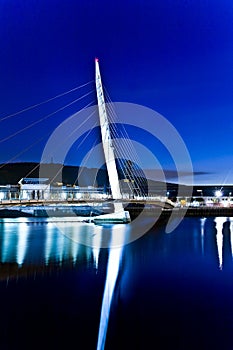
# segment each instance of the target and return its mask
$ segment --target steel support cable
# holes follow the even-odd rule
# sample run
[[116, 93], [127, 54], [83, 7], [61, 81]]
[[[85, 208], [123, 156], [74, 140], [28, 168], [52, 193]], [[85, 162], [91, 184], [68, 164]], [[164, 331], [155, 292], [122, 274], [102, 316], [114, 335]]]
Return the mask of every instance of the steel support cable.
[[[19, 156], [25, 153], [34, 146], [41, 141], [47, 137], [50, 133], [48, 133], [42, 137], [34, 142], [34, 143], [30, 145], [26, 148], [24, 149], [20, 152], [10, 159], [5, 163], [0, 166], [0, 169], [4, 167], [7, 164], [14, 160]], [[78, 128], [74, 129], [70, 135], [69, 134], [69, 138], [74, 132], [90, 118], [94, 113], [94, 111], [82, 124], [78, 126]], [[27, 177], [35, 170], [40, 166], [40, 163], [38, 163], [34, 168], [27, 173], [25, 177]], [[81, 113], [82, 111], [83, 110], [93, 104], [96, 101], [91, 101], [91, 102], [80, 110], [77, 114]], [[72, 102], [74, 103], [76, 100]], [[57, 112], [57, 111], [53, 113], [53, 114]], [[4, 142], [2, 141], [4, 140], [0, 141], [0, 142]], [[64, 109], [66, 107], [65, 105]]]
[[[97, 140], [95, 140], [92, 145], [92, 149], [89, 153], [84, 162], [82, 165], [81, 169], [76, 178], [74, 182], [74, 186], [80, 176], [84, 170], [84, 168], [86, 165], [92, 153], [93, 148], [97, 145]], [[91, 128], [88, 133], [82, 141], [82, 142], [78, 145], [77, 150], [87, 138], [90, 134], [92, 130]], [[96, 121], [95, 126], [99, 125], [98, 124]], [[96, 177], [95, 178], [96, 180]]]
[[28, 146], [18, 153], [13, 157], [9, 159], [3, 164], [0, 165], [0, 169], [4, 167], [6, 165], [10, 163], [14, 160], [18, 158], [20, 156], [25, 153], [30, 149], [32, 148], [41, 141], [47, 137], [50, 133], [47, 134], [42, 137], [38, 139], [33, 143]]
[[[123, 131], [120, 136], [118, 133], [117, 136], [122, 138], [122, 143], [124, 143], [125, 147], [123, 150], [125, 154], [126, 152], [124, 151], [129, 149], [130, 152], [128, 154], [130, 159], [131, 158], [132, 160], [132, 155], [134, 155], [134, 159], [133, 160], [136, 164], [137, 166], [138, 162], [140, 165], [140, 161], [136, 152], [132, 144], [129, 139], [128, 133], [127, 133], [125, 128], [124, 125], [122, 125]], [[139, 181], [140, 181], [142, 185], [143, 185], [142, 179], [141, 181], [140, 178], [144, 178], [144, 174], [142, 170], [139, 168], [140, 169], [136, 169], [134, 168], [136, 172], [137, 176], [139, 176], [138, 182]], [[115, 124], [115, 118], [117, 117], [115, 112], [111, 106], [110, 108], [110, 118], [112, 119], [113, 123], [114, 126]], [[115, 129], [116, 131], [116, 126]], [[115, 132], [117, 133], [117, 131]], [[110, 97], [109, 98], [110, 100]], [[112, 103], [111, 104], [112, 106]]]
[[[127, 146], [126, 149], [127, 151], [129, 148], [129, 153], [128, 153], [131, 157], [134, 156], [134, 160], [135, 162], [140, 164], [140, 161], [136, 152], [132, 144], [132, 142], [130, 142], [129, 136], [126, 130], [124, 125], [122, 123], [122, 129], [123, 143]], [[116, 124], [116, 120], [117, 116], [115, 111], [112, 106], [113, 106], [113, 104], [107, 91], [106, 89], [106, 94], [110, 102], [108, 105], [110, 114], [109, 115], [114, 126]]]
[[[132, 142], [130, 142], [129, 137], [125, 129], [124, 125], [122, 126], [123, 128], [123, 133], [121, 130], [121, 136], [118, 132], [115, 121], [116, 117], [117, 117], [115, 112], [113, 108], [112, 107], [112, 103], [111, 101], [109, 105], [108, 103], [109, 109], [109, 118], [111, 122], [113, 136], [116, 138], [121, 138], [122, 142], [120, 143], [120, 147], [123, 152], [123, 154], [127, 156], [132, 159], [132, 154], [135, 158], [133, 159], [136, 164], [140, 163], [138, 156], [132, 144]], [[144, 179], [144, 173], [139, 169], [135, 169], [135, 166], [134, 168], [134, 172], [136, 176], [137, 174], [137, 181], [135, 181], [135, 176], [131, 176], [131, 175], [127, 173], [131, 180], [134, 180], [138, 186], [140, 183], [141, 187], [140, 193], [135, 189], [138, 194], [141, 194], [143, 188], [145, 184], [142, 179], [143, 177]], [[120, 161], [120, 166], [122, 171], [125, 177], [124, 165], [123, 161]], [[116, 149], [116, 153], [119, 154], [119, 151], [117, 147]], [[109, 101], [111, 99], [110, 98], [108, 94], [107, 93]], [[145, 195], [144, 189], [143, 191], [143, 195]], [[126, 147], [123, 147], [123, 143], [124, 145]]]
[[[63, 146], [63, 145], [78, 129], [82, 126], [94, 115], [95, 111], [93, 111], [87, 118], [72, 131], [67, 137], [68, 138], [63, 139], [63, 142], [61, 143], [59, 143], [58, 148], [57, 146], [56, 150], [60, 150], [58, 149]], [[58, 174], [62, 171], [64, 164], [62, 164], [62, 166], [54, 176], [51, 180], [49, 184], [50, 186]], [[77, 150], [86, 139], [87, 138], [87, 134], [77, 148]], [[89, 136], [89, 134], [97, 124], [97, 121], [94, 126], [89, 130], [88, 134]], [[82, 110], [86, 108], [84, 107], [83, 109], [78, 112], [77, 111], [76, 115], [82, 112]], [[75, 182], [77, 180], [76, 178]], [[93, 101], [92, 102], [93, 104]]]
[[[122, 159], [121, 160], [121, 156], [123, 153], [125, 156], [125, 150], [122, 146], [122, 142], [118, 144], [118, 147], [114, 147], [115, 154], [118, 158], [118, 163], [121, 170], [125, 178], [129, 178], [129, 176], [130, 175], [126, 172], [124, 163]], [[119, 138], [119, 136], [115, 123], [111, 123], [111, 133], [114, 138], [117, 139]], [[128, 181], [127, 185], [130, 191], [132, 192], [132, 189], [129, 182]], [[111, 113], [108, 114], [108, 115], [111, 122], [113, 121], [111, 117]], [[121, 149], [121, 153], [120, 155], [119, 147]], [[132, 179], [132, 177], [130, 177], [131, 181]], [[114, 143], [115, 143], [114, 139], [113, 142]], [[123, 141], [122, 139], [121, 141]]]
[[46, 100], [36, 104], [25, 108], [24, 109], [14, 113], [6, 116], [0, 119], [0, 123], [1, 122], [10, 118], [16, 116], [25, 112], [33, 109], [40, 106], [45, 104], [56, 99], [66, 95], [70, 93], [88, 85], [91, 83], [93, 83], [93, 80], [81, 85], [63, 93], [61, 93], [57, 95], [54, 97], [50, 98]]
[[[124, 167], [123, 169], [120, 165], [122, 171], [125, 177], [124, 171]], [[111, 129], [110, 130], [111, 132]]]
[[[27, 130], [45, 120], [49, 118], [59, 112], [72, 105], [78, 101], [93, 93], [93, 91], [91, 91], [78, 98], [66, 105], [62, 107], [61, 107], [55, 111], [30, 124], [14, 133], [0, 140], [0, 143], [7, 141], [17, 135]], [[88, 107], [89, 106], [94, 102], [92, 101], [91, 103], [87, 104], [84, 108]]]
[[[118, 163], [123, 174], [126, 179], [127, 174], [125, 172], [125, 167], [124, 167], [121, 159], [119, 156], [118, 161]], [[112, 124], [110, 126], [110, 132], [114, 138], [118, 138], [118, 136], [116, 132], [115, 126], [116, 125]], [[118, 148], [114, 147], [114, 153], [116, 157], [119, 152], [115, 152], [118, 151]], [[110, 140], [113, 142], [114, 144], [114, 140]], [[129, 183], [128, 186], [129, 188]]]
[[[20, 152], [15, 155], [15, 156], [11, 158], [6, 162], [0, 166], [0, 169], [14, 160], [18, 157], [25, 153], [34, 146], [38, 143], [44, 139], [51, 134], [50, 133], [50, 132], [45, 135], [37, 140], [33, 143], [24, 149]], [[30, 171], [24, 176], [27, 177], [35, 170], [40, 166], [40, 163], [39, 163]], [[71, 136], [77, 129], [77, 128], [72, 131], [72, 133], [68, 136]], [[81, 124], [82, 125], [88, 120], [90, 116]], [[85, 107], [80, 111], [78, 113], [82, 111]], [[90, 114], [93, 115], [94, 113]], [[92, 103], [95, 101], [91, 102]], [[59, 145], [61, 145], [60, 143]], [[79, 126], [80, 128], [80, 125]]]
[[35, 171], [40, 165], [40, 163], [38, 163], [35, 167], [26, 174], [25, 177], [26, 178], [34, 172], [32, 171]]
[[[50, 182], [47, 187], [52, 184], [54, 180], [61, 172], [63, 170], [64, 164], [63, 165], [62, 163], [60, 168], [50, 181]], [[77, 177], [75, 181], [76, 182], [78, 177]]]
[[[114, 153], [115, 155], [118, 159], [118, 165], [125, 179], [130, 177], [131, 181], [132, 179], [132, 178], [129, 174], [126, 169], [125, 164], [122, 158], [122, 150], [120, 153], [119, 148], [123, 148], [121, 147], [121, 143], [118, 143], [118, 147], [114, 146]], [[117, 139], [119, 138], [117, 134], [114, 131], [116, 130], [110, 130], [113, 132], [111, 132], [114, 138]], [[132, 189], [130, 185], [130, 182], [127, 182], [127, 185], [130, 191], [132, 192]], [[113, 143], [115, 143], [115, 140], [113, 140]], [[121, 187], [122, 189], [122, 186]]]
[[121, 144], [120, 142], [120, 147], [123, 152], [124, 150], [123, 154], [125, 154], [127, 150], [123, 148], [122, 143], [125, 143], [125, 141], [120, 134], [118, 130], [114, 119], [112, 115], [111, 111], [109, 111], [108, 116], [110, 123], [110, 129], [113, 136], [114, 136], [113, 140], [114, 142], [114, 138], [121, 138], [122, 140]]
[[[121, 154], [118, 148], [121, 144], [120, 148], [122, 149], [124, 141], [122, 140], [124, 140], [120, 134], [121, 142], [116, 149], [116, 155], [118, 155], [120, 164], [119, 164], [122, 171], [125, 177], [131, 180], [136, 186], [134, 190], [137, 194], [138, 195], [143, 194], [144, 196], [145, 192], [144, 189], [145, 183], [143, 180], [144, 176], [143, 172], [138, 168], [137, 161], [134, 160], [135, 165], [133, 170], [128, 169], [124, 170], [125, 168], [125, 164], [123, 160], [122, 161], [120, 156]], [[132, 152], [127, 154], [126, 154], [125, 150], [126, 150], [127, 145], [126, 143], [123, 149], [124, 158], [131, 158], [132, 160]], [[120, 137], [117, 133], [116, 138]], [[131, 189], [130, 183], [128, 185]]]
[[[87, 138], [95, 127], [99, 124], [96, 122], [92, 128], [88, 131], [83, 139], [79, 144], [76, 149], [77, 150], [79, 149], [86, 140]], [[69, 137], [74, 133], [82, 126], [94, 115], [96, 111], [93, 111], [78, 127], [74, 129], [72, 133], [69, 136]], [[96, 144], [96, 139], [95, 141], [92, 146], [95, 146]], [[74, 184], [75, 184], [77, 180], [79, 175], [78, 175], [76, 179], [75, 180]], [[88, 157], [88, 159], [89, 159], [91, 152], [90, 153]], [[81, 171], [82, 173], [82, 168]]]
[[[94, 115], [95, 111], [91, 112], [93, 113], [90, 113], [88, 117], [80, 124], [75, 128], [72, 131], [65, 139], [64, 137], [61, 143], [60, 141], [56, 148], [56, 152], [57, 151], [62, 147], [63, 147], [64, 143], [67, 142], [68, 139], [81, 127]], [[82, 112], [86, 107], [84, 107], [84, 108], [76, 113], [76, 116]], [[66, 119], [65, 121], [62, 123], [66, 123]], [[93, 102], [94, 101], [90, 102], [93, 103]]]
[[[140, 165], [140, 160], [139, 160], [134, 148], [132, 144], [132, 142], [130, 142], [128, 134], [127, 134], [125, 129], [124, 126], [122, 126], [123, 128], [123, 133], [122, 130], [120, 134], [119, 132], [118, 134], [117, 127], [115, 126], [115, 131], [116, 139], [118, 136], [118, 138], [120, 137], [122, 141], [120, 144], [123, 151], [123, 154], [130, 159], [131, 159], [137, 164], [139, 163]], [[140, 174], [137, 170], [137, 174], [141, 176], [142, 175], [142, 171]], [[114, 119], [113, 121], [113, 125], [116, 125], [116, 124]], [[124, 129], [125, 130], [125, 134], [124, 131]]]

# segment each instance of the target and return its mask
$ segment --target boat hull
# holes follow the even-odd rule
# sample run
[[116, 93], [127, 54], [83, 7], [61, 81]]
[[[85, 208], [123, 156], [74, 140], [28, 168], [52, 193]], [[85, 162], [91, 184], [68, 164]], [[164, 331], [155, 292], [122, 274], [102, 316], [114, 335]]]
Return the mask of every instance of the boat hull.
[[128, 211], [123, 211], [119, 212], [115, 212], [108, 214], [101, 215], [94, 217], [90, 218], [91, 222], [95, 223], [96, 224], [104, 223], [108, 224], [127, 223], [131, 222], [131, 220], [130, 215]]

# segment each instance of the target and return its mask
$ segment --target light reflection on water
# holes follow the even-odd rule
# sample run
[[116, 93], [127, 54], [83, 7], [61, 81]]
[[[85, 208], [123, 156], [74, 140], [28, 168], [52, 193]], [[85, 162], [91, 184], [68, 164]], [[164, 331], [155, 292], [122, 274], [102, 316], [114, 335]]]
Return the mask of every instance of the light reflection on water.
[[22, 266], [27, 251], [28, 245], [29, 228], [27, 224], [25, 223], [20, 223], [22, 224], [18, 225], [19, 230], [17, 246], [16, 260], [20, 268], [21, 265]]
[[[124, 235], [120, 235], [122, 240], [120, 243], [118, 236], [114, 234], [114, 227], [112, 227], [111, 235], [110, 248], [108, 260], [106, 278], [102, 304], [100, 321], [98, 337], [97, 350], [104, 350], [110, 313], [111, 305], [115, 286], [117, 279], [121, 261], [125, 243], [128, 239], [129, 231], [130, 226], [125, 225], [121, 225], [121, 228]], [[118, 244], [119, 246], [118, 248], [114, 247]], [[111, 248], [112, 244], [113, 248]]]
[[[72, 260], [75, 264], [78, 259], [78, 254], [80, 249], [85, 252], [87, 259], [92, 252], [98, 265], [98, 254], [101, 242], [101, 234], [102, 228], [93, 225], [78, 223], [64, 223], [62, 232], [53, 222], [42, 221], [44, 219], [4, 219], [0, 220], [0, 259], [2, 263], [17, 263], [20, 268], [24, 264], [36, 264], [40, 261], [40, 264], [48, 265], [50, 263], [61, 263], [66, 260]], [[92, 251], [91, 247], [83, 245], [77, 243], [76, 239], [79, 234], [86, 235], [88, 241], [93, 240], [95, 249]]]
[[[224, 271], [233, 267], [232, 255], [233, 233], [233, 218], [218, 217], [216, 218], [198, 218], [184, 219], [183, 223], [172, 234], [165, 234], [163, 227], [153, 229], [139, 240], [127, 245], [123, 245], [132, 233], [129, 225], [96, 226], [92, 224], [80, 223], [64, 223], [62, 232], [55, 224], [38, 219], [0, 219], [0, 264], [17, 264], [19, 271], [28, 266], [42, 266], [47, 267], [55, 265], [62, 266], [67, 261], [77, 267], [82, 266], [84, 273], [88, 275], [92, 282], [86, 280], [87, 285], [101, 280], [101, 285], [93, 289], [93, 296], [100, 295], [101, 301], [98, 306], [97, 315], [98, 328], [93, 332], [96, 350], [124, 348], [122, 344], [114, 346], [112, 341], [108, 339], [109, 327], [112, 334], [110, 318], [112, 308], [117, 313], [117, 308], [114, 300], [116, 293], [124, 305], [139, 293], [138, 302], [143, 304], [148, 313], [147, 299], [151, 306], [156, 305], [156, 298], [164, 298], [164, 294], [169, 293], [171, 286], [161, 292], [161, 284], [173, 274], [172, 278], [179, 274], [179, 267], [182, 275], [179, 281], [183, 289], [187, 273], [195, 273], [207, 277], [213, 272], [224, 276]], [[130, 312], [135, 312], [135, 324], [137, 319], [143, 329], [143, 318], [148, 328], [146, 317], [138, 304], [137, 309], [141, 310], [139, 314], [131, 307]], [[102, 249], [102, 243], [107, 240], [109, 241], [109, 249]], [[81, 293], [80, 288], [85, 290], [85, 284], [79, 283], [77, 294]], [[179, 294], [173, 285], [176, 294], [172, 294], [172, 298], [177, 299]], [[83, 243], [86, 239], [87, 245], [78, 243], [81, 236]], [[207, 269], [202, 271], [204, 263], [208, 263]], [[71, 288], [76, 285], [76, 281], [72, 280]], [[195, 287], [197, 289], [197, 281], [194, 275]], [[119, 327], [126, 338], [128, 335]], [[155, 298], [155, 292], [162, 295]], [[145, 294], [141, 291], [145, 285]], [[158, 305], [155, 314], [160, 310]], [[0, 267], [0, 276], [1, 278], [2, 267]], [[233, 324], [233, 320], [230, 320], [229, 325]], [[165, 301], [171, 303], [171, 298]], [[124, 326], [124, 317], [121, 325]], [[191, 286], [189, 291], [192, 295]], [[126, 314], [125, 319], [130, 316]], [[182, 264], [176, 262], [180, 260]], [[90, 303], [90, 299], [85, 302]], [[144, 349], [142, 345], [139, 349]], [[92, 310], [87, 311], [91, 314]]]
[[215, 220], [217, 233], [216, 236], [216, 241], [218, 253], [219, 267], [220, 270], [222, 270], [223, 266], [223, 224], [226, 222], [227, 218], [225, 217], [219, 217], [215, 218]]
[[34, 219], [21, 218], [19, 219], [0, 219], [0, 261], [4, 263], [17, 263], [19, 267], [25, 264], [35, 264], [39, 261], [47, 266], [50, 263], [61, 263], [66, 260], [72, 260], [74, 264], [77, 262], [80, 249], [85, 253], [88, 260], [92, 255], [93, 257], [96, 269], [98, 269], [98, 263], [100, 251], [104, 245], [111, 249], [113, 247], [121, 247], [129, 236], [130, 232], [129, 225], [120, 224], [114, 225], [96, 225], [91, 223], [71, 222], [69, 221], [59, 222], [59, 224], [38, 218]]

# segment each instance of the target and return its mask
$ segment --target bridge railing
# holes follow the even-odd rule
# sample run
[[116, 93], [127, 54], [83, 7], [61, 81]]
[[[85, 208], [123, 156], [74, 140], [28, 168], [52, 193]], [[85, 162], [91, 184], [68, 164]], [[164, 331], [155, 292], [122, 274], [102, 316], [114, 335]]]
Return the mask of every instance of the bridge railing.
[[220, 207], [218, 208], [225, 207], [233, 207], [233, 197], [229, 196], [215, 197], [217, 196], [195, 196], [193, 197], [177, 197], [176, 204], [177, 207], [191, 207], [195, 208], [200, 207]]

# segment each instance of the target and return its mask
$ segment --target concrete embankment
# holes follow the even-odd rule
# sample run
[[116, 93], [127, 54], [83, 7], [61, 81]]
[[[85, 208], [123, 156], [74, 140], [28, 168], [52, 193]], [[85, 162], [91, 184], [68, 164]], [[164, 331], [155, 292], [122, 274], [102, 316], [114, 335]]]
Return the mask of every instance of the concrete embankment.
[[[113, 212], [113, 202], [108, 203], [102, 203], [98, 205], [97, 203], [80, 203], [79, 205], [59, 203], [54, 203], [49, 205], [35, 204], [30, 203], [30, 205], [2, 205], [0, 208], [0, 218], [29, 217], [61, 217], [74, 216], [74, 215], [87, 217], [88, 216], [94, 216]], [[165, 218], [169, 217], [172, 213], [178, 216], [197, 217], [213, 217], [220, 216], [233, 217], [233, 207], [225, 207], [217, 206], [207, 207], [207, 206], [191, 208], [192, 207], [187, 208], [183, 207], [171, 209], [152, 204], [136, 203], [131, 203], [125, 206], [125, 210], [129, 211], [131, 218], [133, 219], [141, 214], [151, 217], [156, 216], [156, 217], [161, 216]]]
[[144, 215], [149, 216], [154, 216], [158, 217], [159, 214], [162, 218], [169, 218], [171, 214], [172, 213], [180, 217], [233, 217], [233, 207], [219, 207], [215, 206], [217, 207], [210, 207], [188, 208], [181, 208], [167, 209], [148, 207], [144, 208], [136, 207], [127, 208], [127, 211], [128, 209], [132, 218], [133, 218], [139, 215], [143, 212]]

